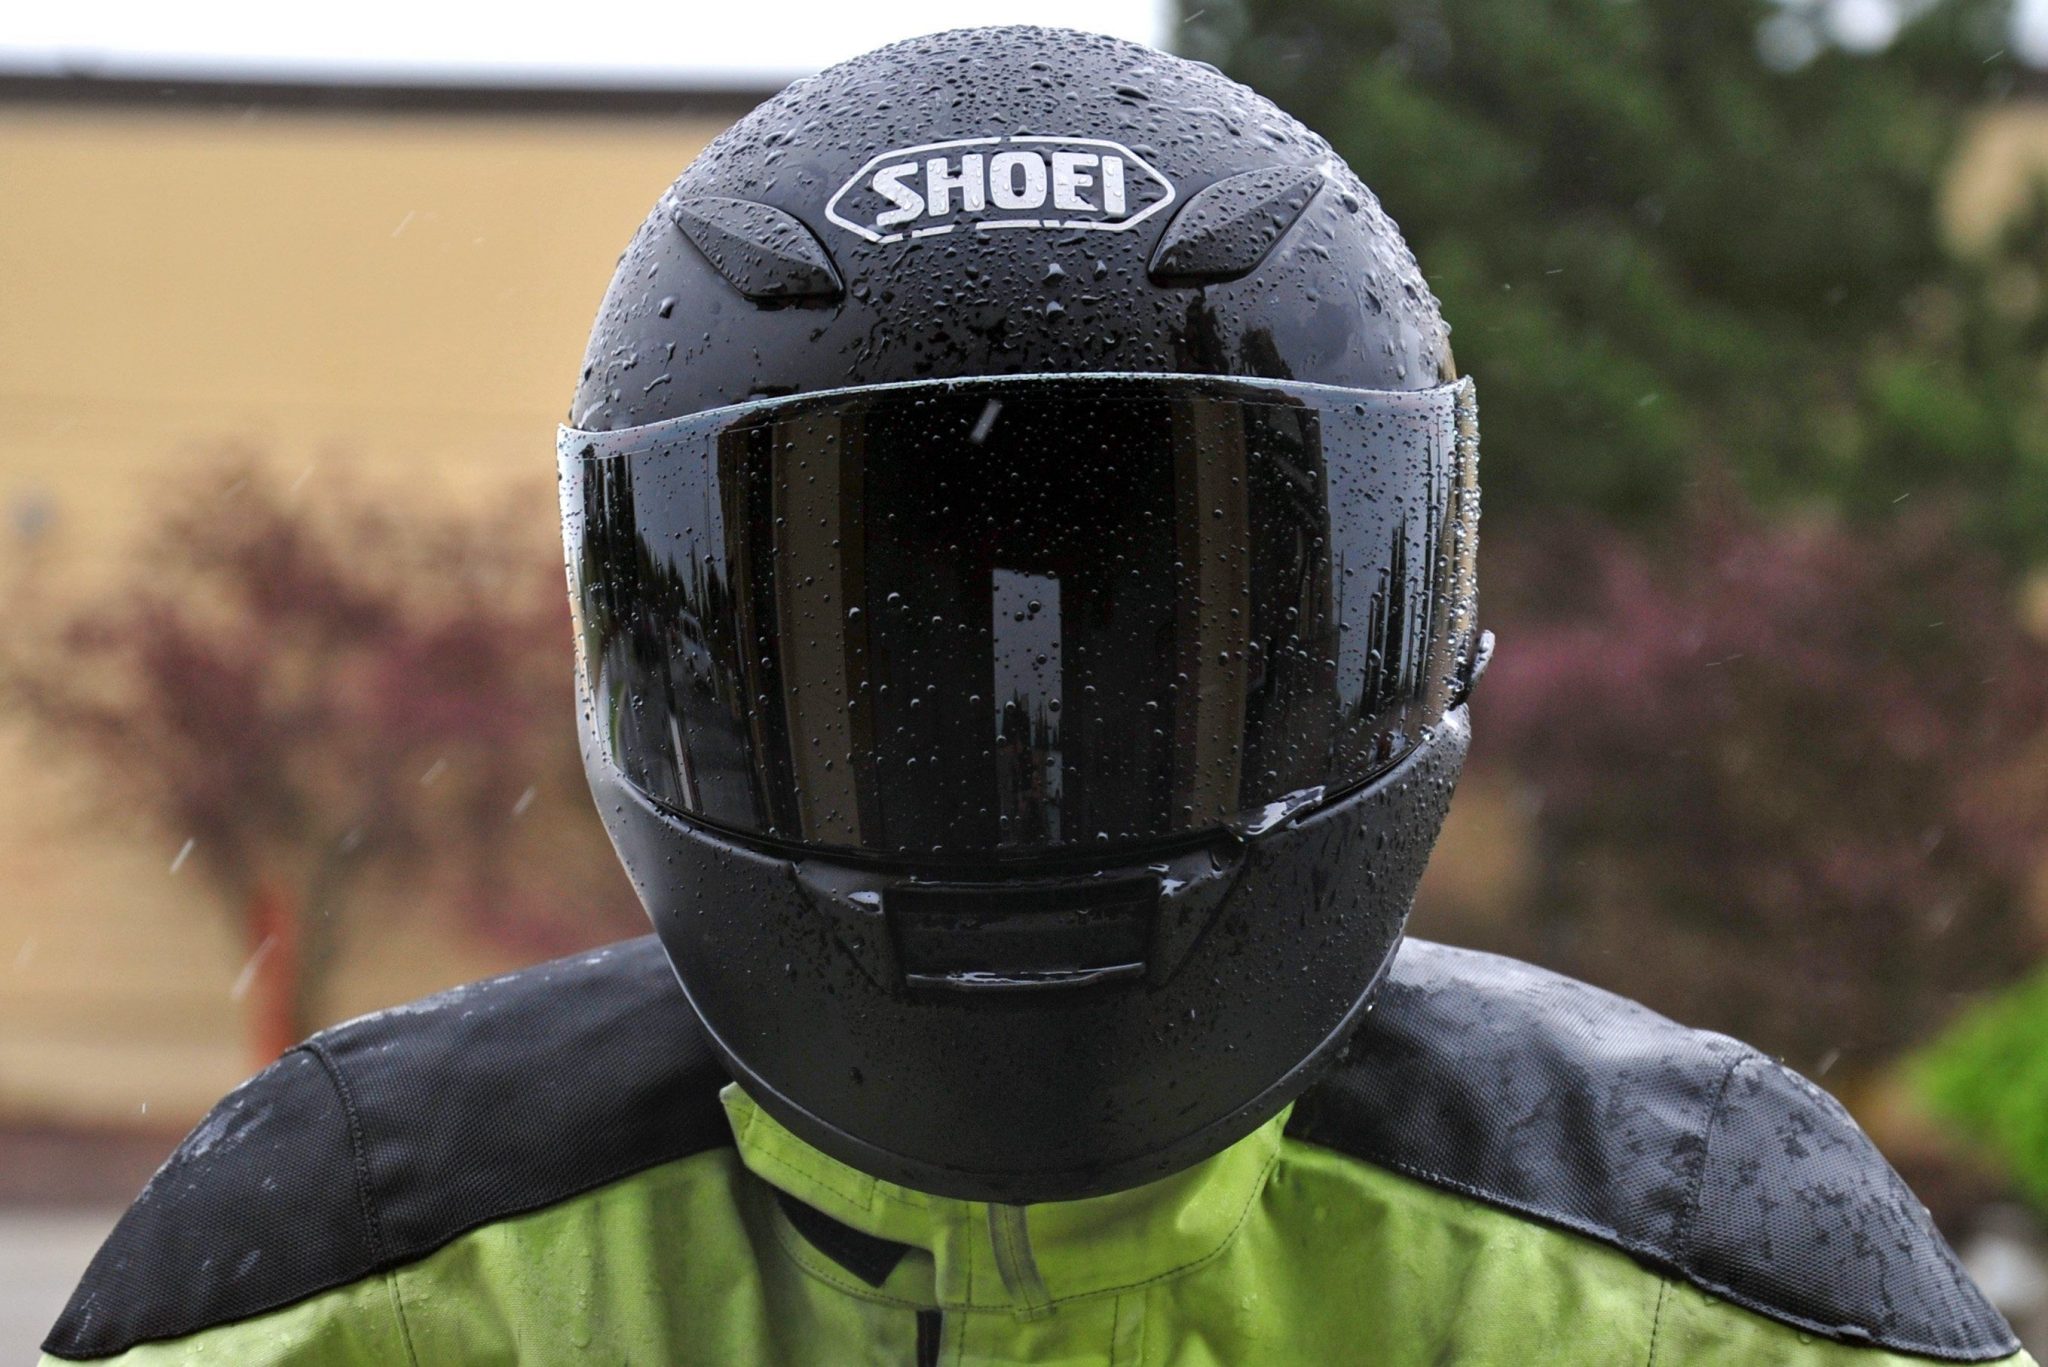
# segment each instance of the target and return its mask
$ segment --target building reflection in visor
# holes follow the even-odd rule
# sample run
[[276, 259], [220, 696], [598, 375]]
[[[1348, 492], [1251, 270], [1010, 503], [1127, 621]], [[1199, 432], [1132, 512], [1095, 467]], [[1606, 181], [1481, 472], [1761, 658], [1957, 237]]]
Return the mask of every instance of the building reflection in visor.
[[774, 401], [636, 432], [564, 435], [564, 499], [585, 683], [608, 750], [627, 778], [660, 804], [739, 832], [849, 851], [943, 857], [1128, 846], [1212, 829], [1290, 793], [1352, 786], [1397, 761], [1442, 712], [1472, 624], [1476, 494], [1469, 385], [1398, 395], [1186, 380], [1037, 378]]

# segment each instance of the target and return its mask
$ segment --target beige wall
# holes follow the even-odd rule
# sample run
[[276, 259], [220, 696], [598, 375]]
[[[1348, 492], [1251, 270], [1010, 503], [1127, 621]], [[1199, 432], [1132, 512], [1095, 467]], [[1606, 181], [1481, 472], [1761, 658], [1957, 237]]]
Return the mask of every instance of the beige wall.
[[[573, 387], [584, 337], [617, 255], [655, 197], [721, 125], [701, 118], [165, 112], [16, 105], [0, 109], [0, 586], [14, 585], [33, 554], [39, 595], [92, 584], [163, 489], [227, 442], [253, 443], [311, 498], [338, 471], [456, 501], [529, 487], [537, 520], [552, 520], [552, 435]], [[102, 794], [0, 717], [0, 1118], [42, 1118], [185, 1124], [247, 1070], [242, 1007], [229, 997], [243, 957], [228, 924], [188, 875], [168, 872], [176, 843], [146, 828], [109, 826]], [[371, 1009], [503, 966], [502, 955], [426, 918], [384, 914], [350, 959], [332, 995], [342, 1013]], [[54, 516], [33, 547], [19, 524], [36, 507]]]

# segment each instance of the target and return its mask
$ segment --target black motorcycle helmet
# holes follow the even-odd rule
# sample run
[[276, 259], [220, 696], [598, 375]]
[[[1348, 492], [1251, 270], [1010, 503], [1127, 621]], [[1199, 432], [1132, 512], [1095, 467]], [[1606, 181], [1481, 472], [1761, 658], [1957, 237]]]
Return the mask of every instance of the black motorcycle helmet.
[[706, 1032], [752, 1098], [807, 1142], [868, 1173], [943, 1196], [1011, 1202], [1069, 1199], [1141, 1184], [1221, 1150], [1298, 1096], [1365, 1009], [1397, 943], [1467, 746], [1464, 696], [1484, 649], [1475, 625], [1476, 427], [1470, 382], [1456, 380], [1438, 307], [1392, 221], [1321, 138], [1213, 68], [1105, 37], [1040, 27], [955, 31], [892, 45], [796, 83], [720, 136], [663, 196], [622, 257], [596, 324], [559, 461], [586, 762], [602, 816]]

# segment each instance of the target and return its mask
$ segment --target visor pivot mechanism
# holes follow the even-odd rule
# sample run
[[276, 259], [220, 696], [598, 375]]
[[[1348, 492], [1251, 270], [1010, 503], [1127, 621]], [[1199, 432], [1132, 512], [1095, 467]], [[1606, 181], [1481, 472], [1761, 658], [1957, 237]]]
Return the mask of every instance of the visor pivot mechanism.
[[1495, 649], [1495, 635], [1489, 630], [1481, 630], [1473, 646], [1467, 653], [1448, 706], [1454, 707], [1465, 704], [1489, 665]]

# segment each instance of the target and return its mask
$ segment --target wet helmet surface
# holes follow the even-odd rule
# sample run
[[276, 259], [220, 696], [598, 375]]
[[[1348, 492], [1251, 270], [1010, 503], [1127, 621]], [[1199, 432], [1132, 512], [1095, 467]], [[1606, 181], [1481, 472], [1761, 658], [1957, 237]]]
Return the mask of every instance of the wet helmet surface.
[[1136, 1185], [1213, 1154], [1280, 1110], [1345, 1038], [1390, 960], [1464, 756], [1464, 692], [1476, 671], [1476, 421], [1470, 383], [1455, 378], [1438, 309], [1391, 220], [1322, 139], [1212, 68], [1104, 37], [1046, 28], [961, 30], [893, 45], [796, 83], [717, 139], [662, 197], [622, 257], [595, 326], [559, 458], [586, 764], [603, 818], [692, 1004], [733, 1073], [762, 1106], [810, 1143], [870, 1173], [938, 1194], [1001, 1202], [1067, 1199]]

